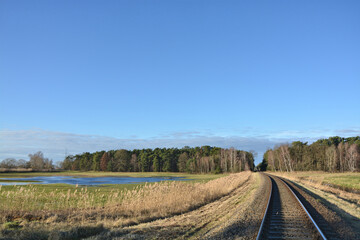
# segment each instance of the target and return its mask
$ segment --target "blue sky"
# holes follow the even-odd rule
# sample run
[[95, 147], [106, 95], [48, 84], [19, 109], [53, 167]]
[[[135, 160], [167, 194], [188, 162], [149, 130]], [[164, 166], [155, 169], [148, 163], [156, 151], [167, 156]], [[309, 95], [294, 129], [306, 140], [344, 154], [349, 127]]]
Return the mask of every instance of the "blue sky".
[[263, 151], [277, 143], [298, 140], [313, 140], [317, 138], [338, 135], [346, 137], [360, 135], [360, 26], [360, 1], [173, 1], [4, 1], [0, 1], [0, 160], [7, 157], [26, 158], [27, 154], [40, 150], [47, 156], [56, 160], [62, 160], [65, 150], [73, 154], [104, 149], [164, 146], [202, 145], [207, 144], [258, 151], [260, 161]]

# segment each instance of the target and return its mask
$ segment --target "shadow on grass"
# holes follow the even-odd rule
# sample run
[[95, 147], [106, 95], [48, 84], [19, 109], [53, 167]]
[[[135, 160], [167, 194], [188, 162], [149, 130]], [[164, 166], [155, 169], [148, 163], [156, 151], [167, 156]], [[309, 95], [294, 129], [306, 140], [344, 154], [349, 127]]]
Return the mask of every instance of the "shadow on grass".
[[309, 195], [324, 205], [329, 209], [334, 212], [342, 218], [350, 219], [354, 221], [360, 221], [359, 219], [348, 213], [343, 210], [336, 205], [330, 202], [324, 198], [316, 194], [294, 182], [281, 178], [285, 181], [290, 184], [289, 185], [303, 204], [313, 218], [314, 220], [326, 236], [330, 239], [336, 238], [341, 239], [345, 236], [339, 236], [338, 228], [337, 227], [345, 224], [346, 226], [351, 228], [352, 232], [345, 233], [349, 235], [345, 239], [354, 239], [353, 233], [356, 236], [360, 236], [360, 229], [354, 226], [353, 222], [345, 222], [343, 219], [339, 221], [334, 221], [330, 222], [330, 220], [326, 218], [313, 207], [312, 204], [303, 197], [296, 188], [297, 188]]
[[11, 229], [3, 229], [0, 234], [0, 239], [3, 240], [7, 239], [8, 240], [16, 239], [23, 240], [75, 240], [87, 238], [103, 233], [107, 231], [101, 224], [97, 226], [77, 226], [72, 228], [68, 231], [60, 231], [56, 230], [54, 231], [30, 229], [17, 230]]

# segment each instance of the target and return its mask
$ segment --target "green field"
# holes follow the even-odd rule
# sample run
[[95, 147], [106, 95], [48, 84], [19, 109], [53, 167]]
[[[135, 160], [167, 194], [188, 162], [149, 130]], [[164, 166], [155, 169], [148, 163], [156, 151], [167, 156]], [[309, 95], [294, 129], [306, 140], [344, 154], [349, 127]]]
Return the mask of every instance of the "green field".
[[291, 173], [292, 177], [297, 177], [304, 180], [308, 180], [320, 183], [324, 185], [328, 185], [346, 189], [347, 190], [360, 190], [360, 173], [347, 172], [345, 173], [333, 173], [319, 172], [311, 171], [307, 172], [303, 171], [305, 172], [299, 172]]

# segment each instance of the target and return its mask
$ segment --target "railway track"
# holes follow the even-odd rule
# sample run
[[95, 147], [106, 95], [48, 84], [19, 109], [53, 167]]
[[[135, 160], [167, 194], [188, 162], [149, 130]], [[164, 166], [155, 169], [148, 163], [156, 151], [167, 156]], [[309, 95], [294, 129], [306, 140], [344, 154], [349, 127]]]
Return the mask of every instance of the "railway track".
[[266, 175], [270, 178], [272, 189], [268, 198], [268, 204], [256, 239], [327, 239], [304, 206], [292, 190], [284, 181], [277, 177]]

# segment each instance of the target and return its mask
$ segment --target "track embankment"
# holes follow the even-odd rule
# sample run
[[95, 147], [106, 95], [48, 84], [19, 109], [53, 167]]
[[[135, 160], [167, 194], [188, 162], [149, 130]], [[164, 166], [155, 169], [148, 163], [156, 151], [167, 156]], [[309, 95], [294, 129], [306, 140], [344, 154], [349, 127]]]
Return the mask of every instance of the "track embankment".
[[179, 215], [147, 223], [145, 223], [119, 229], [115, 228], [108, 232], [91, 239], [255, 239], [262, 217], [266, 202], [264, 195], [268, 194], [270, 182], [268, 178], [258, 173], [251, 173], [248, 177], [239, 187], [229, 194], [219, 199], [192, 211]]
[[279, 176], [280, 176], [290, 185], [294, 192], [298, 194], [300, 199], [318, 224], [321, 229], [323, 229], [328, 239], [360, 239], [360, 205], [339, 195], [324, 191], [320, 188], [316, 188], [316, 185], [307, 184], [302, 181], [298, 181], [297, 179], [287, 177], [282, 174], [273, 174]]
[[260, 228], [257, 239], [300, 239], [298, 240], [307, 239], [326, 239], [321, 230], [317, 224], [299, 199], [297, 194], [295, 194], [286, 182], [277, 177], [269, 176], [272, 183], [272, 188], [271, 195], [267, 198], [269, 199], [267, 211], [265, 212], [263, 222]]

